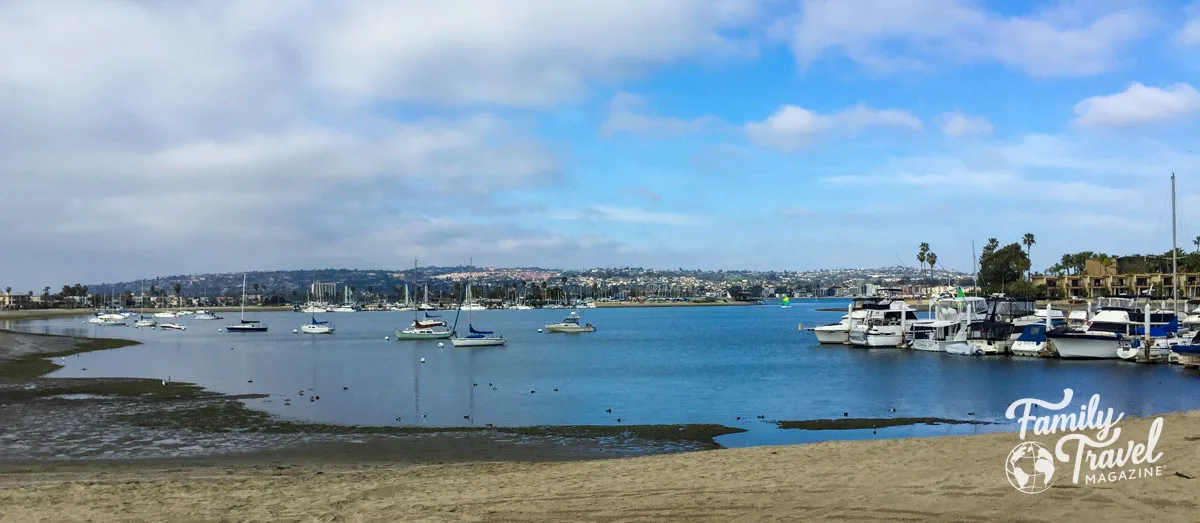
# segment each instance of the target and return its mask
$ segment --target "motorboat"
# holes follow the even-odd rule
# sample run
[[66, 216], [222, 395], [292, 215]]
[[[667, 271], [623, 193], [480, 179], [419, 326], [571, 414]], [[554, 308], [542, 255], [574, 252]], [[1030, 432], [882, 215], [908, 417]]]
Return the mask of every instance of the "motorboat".
[[1177, 355], [1180, 364], [1187, 368], [1200, 368], [1200, 333], [1198, 333], [1189, 339], [1184, 337], [1184, 342], [1178, 343], [1171, 346], [1172, 352]]
[[102, 319], [99, 325], [104, 326], [127, 326], [126, 322], [124, 317], [115, 318], [111, 317], [106, 318], [102, 318]]
[[448, 324], [439, 317], [425, 313], [424, 319], [417, 319], [417, 312], [414, 311], [414, 321], [408, 329], [401, 330], [397, 330], [395, 334], [397, 340], [443, 339], [449, 338], [453, 335], [453, 331], [448, 328]]
[[596, 328], [589, 323], [582, 325], [580, 323], [580, 315], [573, 310], [563, 321], [558, 323], [545, 325], [546, 332], [563, 333], [586, 333], [595, 332]]
[[1070, 359], [1118, 359], [1122, 339], [1129, 336], [1144, 335], [1148, 329], [1151, 338], [1162, 338], [1178, 331], [1178, 319], [1174, 313], [1169, 311], [1151, 311], [1148, 304], [1140, 312], [1136, 299], [1127, 297], [1097, 298], [1098, 309], [1089, 324], [1083, 330], [1072, 330], [1066, 329], [1050, 331], [1047, 336], [1060, 357]]
[[301, 312], [313, 314], [318, 312], [322, 313], [329, 312], [328, 308], [325, 304], [310, 302], [301, 307]]
[[245, 297], [246, 287], [246, 276], [244, 273], [243, 278], [241, 308], [240, 320], [238, 324], [230, 325], [226, 326], [225, 331], [228, 332], [268, 332], [268, 325], [257, 320], [248, 320], [244, 318]]
[[177, 313], [170, 311], [163, 311], [154, 314], [153, 316], [156, 318], [177, 318]]
[[1047, 329], [1045, 323], [1038, 324], [1033, 324], [1025, 325], [1016, 340], [1011, 343], [1010, 350], [1011, 354], [1019, 356], [1031, 356], [1035, 357], [1049, 354], [1049, 350], [1046, 337]]
[[176, 323], [164, 323], [160, 325], [159, 324], [158, 328], [164, 330], [186, 330], [187, 328], [186, 326]]
[[848, 334], [850, 344], [857, 347], [874, 348], [898, 348], [904, 346], [906, 339], [906, 323], [918, 321], [914, 309], [908, 306], [904, 301], [896, 300], [888, 303], [886, 309], [868, 309], [866, 319], [852, 328]]
[[358, 309], [352, 305], [344, 304], [339, 306], [328, 309], [327, 312], [340, 313], [351, 313], [358, 312]]
[[972, 332], [978, 330], [988, 315], [988, 306], [985, 297], [964, 297], [942, 298], [930, 304], [930, 319], [917, 321], [910, 324], [911, 349], [934, 352], [952, 352], [958, 354], [974, 354], [967, 346]]
[[1117, 352], [1118, 358], [1128, 361], [1143, 361], [1147, 359], [1152, 362], [1165, 361], [1169, 359], [1175, 346], [1186, 343], [1186, 338], [1165, 338], [1151, 339], [1148, 350], [1146, 339], [1139, 337], [1131, 337], [1120, 340]]
[[157, 321], [153, 319], [143, 317], [135, 321], [134, 328], [153, 328], [157, 326]]
[[192, 319], [197, 320], [218, 320], [223, 318], [217, 315], [206, 310], [199, 310], [193, 315]]
[[863, 322], [869, 316], [869, 309], [886, 308], [886, 305], [882, 305], [882, 300], [874, 298], [855, 298], [847, 307], [847, 314], [842, 316], [839, 322], [816, 327], [812, 329], [820, 344], [850, 344], [849, 334], [855, 325]]
[[[978, 347], [982, 354], [1004, 354], [1008, 352], [1013, 341], [1021, 335], [1024, 326], [1038, 321], [1038, 311], [1035, 300], [1029, 298], [1009, 297], [1001, 295], [994, 295], [986, 300], [988, 308], [987, 315], [977, 328], [972, 330], [967, 342]], [[1041, 322], [1045, 323], [1045, 317], [1041, 317]], [[1021, 324], [1017, 325], [1018, 320]]]
[[459, 310], [466, 311], [480, 311], [487, 310], [487, 308], [481, 305], [474, 303], [468, 303], [470, 304], [465, 304], [459, 307]]

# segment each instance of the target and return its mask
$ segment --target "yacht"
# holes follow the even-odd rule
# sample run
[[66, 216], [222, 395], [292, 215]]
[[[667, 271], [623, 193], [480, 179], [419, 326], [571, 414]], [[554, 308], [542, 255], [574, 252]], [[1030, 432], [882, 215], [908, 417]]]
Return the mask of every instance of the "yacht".
[[866, 319], [852, 328], [848, 334], [850, 344], [857, 347], [878, 348], [900, 348], [906, 343], [906, 323], [918, 321], [913, 308], [909, 307], [903, 300], [889, 302], [886, 309], [868, 309]]
[[958, 354], [973, 354], [973, 350], [967, 346], [972, 331], [978, 331], [988, 314], [987, 301], [981, 297], [959, 297], [955, 298], [943, 298], [930, 304], [930, 319], [916, 321], [911, 324], [911, 349], [935, 352], [950, 352]]
[[546, 332], [569, 333], [586, 333], [595, 332], [596, 328], [589, 323], [582, 325], [580, 323], [580, 317], [578, 312], [572, 311], [562, 322], [545, 325]]
[[1184, 341], [1171, 346], [1171, 351], [1178, 356], [1180, 364], [1187, 368], [1200, 368], [1200, 332], [1193, 337], [1189, 338], [1183, 338]]
[[136, 323], [133, 325], [137, 328], [153, 328], [157, 326], [157, 321], [153, 319], [143, 317], [134, 322]]
[[1053, 330], [1046, 335], [1061, 358], [1073, 359], [1119, 359], [1120, 341], [1129, 335], [1145, 335], [1144, 323], [1149, 325], [1150, 337], [1163, 337], [1178, 331], [1178, 320], [1174, 313], [1167, 311], [1150, 311], [1147, 304], [1145, 311], [1139, 311], [1136, 299], [1128, 297], [1097, 298], [1098, 308], [1090, 323], [1083, 330]]
[[453, 335], [453, 331], [449, 329], [446, 322], [442, 320], [437, 316], [433, 316], [426, 313], [423, 319], [417, 319], [417, 312], [414, 311], [414, 318], [413, 322], [409, 328], [404, 330], [397, 330], [395, 334], [397, 340], [441, 339], [445, 339], [449, 338]]
[[[987, 315], [977, 331], [973, 330], [967, 341], [978, 349], [979, 354], [1004, 354], [1008, 352], [1011, 345], [1020, 335], [1024, 326], [1036, 322], [1038, 312], [1035, 301], [1029, 298], [1009, 297], [1002, 295], [994, 295], [986, 300], [988, 308]], [[1022, 325], [1017, 325], [1018, 320]], [[1040, 321], [1045, 322], [1044, 318]]]
[[817, 327], [812, 329], [820, 344], [850, 344], [849, 334], [853, 327], [866, 319], [870, 309], [887, 307], [885, 305], [881, 305], [882, 301], [874, 298], [854, 298], [847, 307], [847, 314], [842, 316], [839, 322]]
[[328, 308], [325, 304], [314, 302], [307, 303], [301, 308], [301, 312], [311, 314], [321, 312], [321, 313], [330, 312]]
[[197, 312], [191, 317], [195, 320], [214, 320], [223, 319], [223, 318], [207, 310], [202, 310], [195, 311]]
[[160, 325], [159, 324], [158, 328], [164, 330], [186, 330], [187, 328], [186, 326], [176, 323], [164, 323]]
[[[1197, 307], [1189, 312], [1181, 322], [1182, 327], [1190, 331], [1200, 331], [1200, 307]], [[1188, 301], [1188, 306], [1198, 305], [1198, 303], [1193, 300]]]

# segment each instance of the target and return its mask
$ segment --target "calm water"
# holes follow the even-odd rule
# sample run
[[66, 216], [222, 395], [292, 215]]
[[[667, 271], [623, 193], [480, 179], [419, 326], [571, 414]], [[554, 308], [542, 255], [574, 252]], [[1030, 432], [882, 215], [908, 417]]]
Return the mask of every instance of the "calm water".
[[537, 333], [537, 329], [568, 314], [565, 310], [487, 311], [474, 313], [475, 326], [493, 329], [510, 337], [506, 347], [469, 349], [437, 348], [437, 341], [384, 341], [398, 327], [408, 326], [412, 313], [389, 312], [321, 315], [337, 324], [333, 336], [305, 336], [291, 333], [309, 317], [301, 313], [254, 313], [271, 327], [270, 333], [224, 333], [217, 330], [237, 317], [235, 312], [218, 321], [179, 320], [190, 328], [184, 332], [89, 326], [74, 318], [13, 324], [14, 329], [137, 339], [144, 345], [65, 358], [66, 367], [52, 376], [71, 377], [130, 376], [193, 382], [223, 394], [266, 393], [273, 397], [248, 404], [286, 418], [348, 424], [453, 426], [466, 425], [617, 424], [694, 423], [717, 423], [749, 429], [748, 433], [722, 437], [720, 443], [733, 446], [854, 438], [967, 433], [1012, 429], [1011, 421], [999, 426], [897, 427], [878, 432], [777, 430], [770, 420], [858, 417], [921, 416], [1002, 421], [1007, 404], [1022, 397], [1060, 400], [1063, 388], [1074, 388], [1078, 398], [1100, 392], [1103, 404], [1134, 415], [1200, 408], [1200, 373], [1176, 366], [1000, 357], [980, 358], [908, 351], [818, 347], [812, 334], [797, 328], [835, 321], [842, 313], [816, 311], [819, 307], [845, 308], [846, 301], [795, 301], [792, 308], [756, 307], [594, 309], [581, 311], [584, 320], [598, 326], [596, 333], [577, 335]]

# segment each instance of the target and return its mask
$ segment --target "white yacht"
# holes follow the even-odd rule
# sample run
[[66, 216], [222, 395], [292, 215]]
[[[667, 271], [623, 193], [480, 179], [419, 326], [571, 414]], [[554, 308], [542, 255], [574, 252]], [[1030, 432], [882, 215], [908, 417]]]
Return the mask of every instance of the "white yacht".
[[170, 311], [163, 311], [154, 314], [153, 316], [156, 318], [177, 318], [177, 313]]
[[918, 321], [914, 310], [901, 300], [889, 302], [886, 309], [867, 309], [867, 317], [863, 322], [854, 326], [848, 334], [850, 344], [857, 347], [876, 348], [899, 348], [903, 346], [906, 340], [906, 323]]
[[596, 328], [589, 323], [581, 326], [578, 312], [572, 311], [562, 322], [545, 325], [546, 332], [569, 333], [586, 333], [595, 332]]
[[195, 311], [197, 312], [191, 317], [195, 320], [214, 320], [223, 319], [223, 318], [207, 310], [202, 310]]
[[944, 298], [930, 304], [930, 319], [916, 321], [911, 324], [911, 348], [916, 350], [965, 354], [974, 352], [967, 346], [972, 329], [978, 329], [987, 316], [988, 310], [986, 299], [979, 297], [959, 297], [957, 298]]
[[865, 321], [869, 314], [868, 310], [874, 308], [887, 308], [881, 304], [881, 300], [873, 298], [854, 298], [847, 307], [847, 314], [842, 316], [839, 322], [816, 327], [811, 329], [820, 344], [850, 344], [849, 333], [855, 326]]
[[[1007, 354], [1012, 344], [1021, 334], [1024, 326], [1038, 321], [1038, 311], [1035, 301], [1029, 298], [1009, 297], [1002, 294], [996, 294], [986, 300], [988, 308], [987, 316], [977, 330], [973, 328], [967, 342], [977, 347], [979, 354]], [[1045, 322], [1044, 316], [1040, 321]]]
[[182, 324], [174, 323], [164, 323], [160, 325], [159, 324], [158, 328], [164, 330], [185, 330], [188, 328]]
[[1129, 336], [1146, 335], [1144, 324], [1148, 325], [1150, 337], [1164, 337], [1178, 331], [1178, 320], [1174, 313], [1167, 311], [1150, 311], [1148, 304], [1144, 311], [1139, 311], [1136, 299], [1125, 297], [1097, 298], [1098, 308], [1090, 323], [1082, 330], [1050, 331], [1047, 336], [1060, 357], [1070, 359], [1118, 359], [1122, 339]]
[[134, 324], [135, 328], [153, 328], [157, 326], [157, 321], [153, 319], [143, 317], [137, 320]]

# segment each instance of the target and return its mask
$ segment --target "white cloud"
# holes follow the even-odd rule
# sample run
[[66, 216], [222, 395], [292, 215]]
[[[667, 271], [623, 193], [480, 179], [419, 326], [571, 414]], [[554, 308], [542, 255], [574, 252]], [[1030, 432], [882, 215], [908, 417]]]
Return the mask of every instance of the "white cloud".
[[704, 216], [673, 212], [653, 211], [632, 207], [623, 207], [603, 205], [593, 205], [578, 211], [553, 213], [551, 217], [556, 219], [601, 222], [614, 222], [640, 224], [648, 224], [682, 226], [694, 226], [708, 223]]
[[601, 125], [601, 134], [608, 135], [623, 133], [675, 137], [690, 133], [722, 126], [723, 122], [711, 116], [706, 116], [688, 120], [678, 118], [662, 117], [642, 113], [648, 104], [644, 97], [626, 92], [618, 92], [609, 103], [609, 113], [606, 119]]
[[[49, 0], [0, 4], [0, 177], [8, 208], [0, 216], [0, 243], [31, 254], [5, 270], [29, 280], [70, 277], [91, 256], [117, 252], [163, 263], [155, 272], [240, 267], [309, 249], [317, 238], [354, 237], [394, 221], [398, 212], [452, 212], [467, 216], [489, 211], [512, 190], [543, 186], [560, 175], [558, 156], [517, 117], [502, 120], [503, 107], [548, 107], [585, 97], [590, 85], [618, 83], [680, 60], [746, 56], [755, 50], [743, 31], [760, 16], [756, 0], [563, 3], [549, 0], [416, 2], [350, 1], [161, 2]], [[52, 218], [29, 221], [49, 209], [60, 209]]]
[[1200, 46], [1200, 3], [1195, 3], [1185, 8], [1185, 23], [1175, 35], [1174, 40], [1177, 44], [1184, 46]]
[[868, 127], [891, 127], [912, 130], [921, 130], [923, 126], [920, 120], [906, 111], [890, 109], [878, 110], [860, 104], [841, 112], [825, 115], [794, 105], [784, 105], [762, 122], [745, 123], [744, 130], [751, 142], [760, 146], [785, 151], [796, 151], [807, 147], [816, 137], [835, 132], [855, 134]]
[[1112, 69], [1122, 48], [1147, 33], [1154, 20], [1136, 7], [1098, 13], [1084, 7], [1088, 4], [1067, 4], [1025, 16], [1008, 16], [986, 10], [979, 3], [967, 0], [808, 0], [803, 2], [800, 17], [789, 33], [791, 44], [799, 62], [806, 67], [828, 52], [837, 50], [852, 60], [879, 72], [930, 68], [941, 62], [968, 63], [986, 61], [996, 62], [1037, 75], [1062, 76], [1094, 74]]
[[973, 116], [956, 111], [945, 113], [942, 115], [943, 120], [942, 129], [943, 133], [949, 136], [959, 136], [989, 134], [993, 131], [993, 127], [986, 117], [982, 116]]
[[1150, 87], [1138, 82], [1133, 82], [1124, 92], [1109, 95], [1093, 96], [1075, 104], [1076, 124], [1087, 127], [1111, 127], [1134, 126], [1179, 119], [1200, 111], [1200, 93], [1189, 84], [1179, 83], [1163, 88]]

